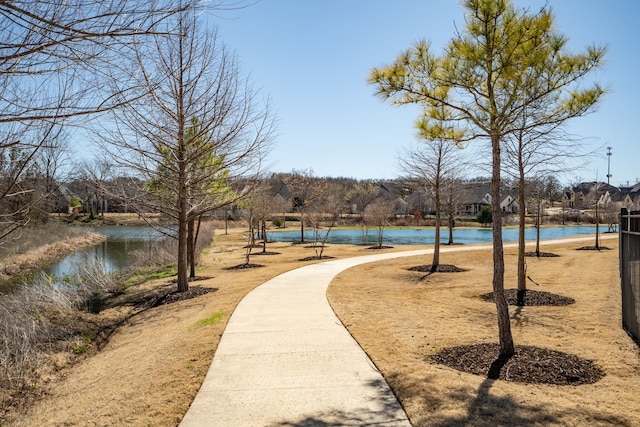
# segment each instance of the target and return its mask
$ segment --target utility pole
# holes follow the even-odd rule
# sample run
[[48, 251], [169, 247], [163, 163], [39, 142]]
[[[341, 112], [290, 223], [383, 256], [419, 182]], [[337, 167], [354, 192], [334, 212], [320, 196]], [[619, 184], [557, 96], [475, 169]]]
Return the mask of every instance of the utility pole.
[[610, 184], [610, 179], [612, 176], [612, 174], [610, 172], [610, 163], [612, 152], [611, 153], [612, 147], [610, 146], [608, 147], [607, 148], [608, 166], [607, 180], [607, 184]]

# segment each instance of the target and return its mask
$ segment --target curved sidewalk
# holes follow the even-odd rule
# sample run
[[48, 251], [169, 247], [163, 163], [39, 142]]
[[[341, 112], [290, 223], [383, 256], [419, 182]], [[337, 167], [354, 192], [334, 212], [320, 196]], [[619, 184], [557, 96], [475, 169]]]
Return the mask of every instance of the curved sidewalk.
[[[199, 392], [181, 423], [180, 427], [213, 426], [219, 427], [332, 426], [351, 426], [374, 425], [390, 427], [410, 427], [407, 416], [386, 382], [365, 353], [342, 325], [328, 303], [326, 291], [331, 280], [342, 271], [357, 265], [394, 258], [430, 254], [432, 249], [386, 253], [324, 262], [303, 267], [282, 274], [255, 288], [238, 304], [221, 338], [212, 363]], [[442, 248], [441, 252], [488, 249], [488, 245]], [[562, 242], [586, 240], [582, 239], [563, 239]], [[549, 245], [561, 241], [540, 242]]]
[[329, 261], [306, 266], [281, 274], [251, 291], [237, 306], [221, 338], [210, 368], [201, 388], [182, 422], [180, 427], [209, 426], [229, 427], [363, 425], [410, 427], [406, 414], [380, 373], [334, 314], [326, 298], [326, 290], [333, 277], [342, 271], [355, 265], [402, 256], [427, 254], [427, 250], [400, 252]]

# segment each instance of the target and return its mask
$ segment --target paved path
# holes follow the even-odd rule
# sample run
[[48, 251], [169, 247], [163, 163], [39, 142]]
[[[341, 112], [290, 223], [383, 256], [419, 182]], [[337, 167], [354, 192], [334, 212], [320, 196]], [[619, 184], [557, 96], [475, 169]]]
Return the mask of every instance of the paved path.
[[[331, 261], [305, 266], [280, 275], [256, 288], [241, 301], [232, 315], [220, 341], [208, 373], [196, 397], [181, 423], [180, 427], [353, 426], [372, 425], [390, 427], [411, 427], [406, 415], [386, 382], [365, 353], [350, 335], [333, 312], [326, 298], [326, 290], [332, 279], [343, 270], [361, 264], [401, 257], [430, 254], [432, 249], [385, 253]], [[443, 248], [441, 252], [488, 249], [488, 245]], [[587, 241], [593, 238], [563, 239], [563, 241]], [[543, 244], [551, 244], [559, 241], [548, 241]]]

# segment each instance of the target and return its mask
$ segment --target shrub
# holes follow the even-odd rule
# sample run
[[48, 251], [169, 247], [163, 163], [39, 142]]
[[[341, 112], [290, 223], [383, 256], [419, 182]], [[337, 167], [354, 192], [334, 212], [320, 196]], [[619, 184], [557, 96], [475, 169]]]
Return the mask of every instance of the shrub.
[[492, 215], [490, 207], [484, 206], [478, 214], [477, 213], [476, 219], [478, 222], [485, 226], [491, 223], [492, 223]]

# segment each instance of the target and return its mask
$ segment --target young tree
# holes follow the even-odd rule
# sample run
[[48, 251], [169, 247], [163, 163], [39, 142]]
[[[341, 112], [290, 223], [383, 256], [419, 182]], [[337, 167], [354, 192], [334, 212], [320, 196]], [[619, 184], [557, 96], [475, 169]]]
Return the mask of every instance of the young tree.
[[[104, 150], [114, 163], [114, 173], [133, 177], [129, 184], [137, 190], [129, 199], [141, 213], [159, 212], [177, 221], [178, 257], [178, 292], [188, 290], [188, 255], [194, 221], [205, 213], [232, 203], [247, 195], [256, 184], [271, 140], [273, 124], [268, 105], [257, 109], [256, 95], [247, 81], [241, 78], [236, 58], [218, 40], [215, 31], [204, 30], [194, 9], [176, 14], [166, 25], [166, 34], [154, 35], [152, 43], [136, 46], [135, 55], [131, 62], [129, 79], [137, 80], [143, 88], [137, 100], [112, 113], [112, 121], [98, 129]], [[114, 93], [120, 93], [128, 81], [115, 80], [111, 82]], [[228, 191], [231, 184], [241, 184], [241, 191]]]
[[443, 181], [444, 207], [444, 211], [447, 217], [448, 237], [447, 245], [453, 245], [454, 243], [453, 232], [455, 225], [461, 199], [460, 189], [462, 185], [461, 179], [458, 177], [459, 170], [455, 169], [453, 174]]
[[309, 211], [307, 218], [310, 225], [313, 230], [314, 241], [313, 246], [317, 258], [321, 259], [325, 249], [327, 240], [332, 229], [337, 225], [341, 215], [346, 211], [345, 195], [345, 191], [344, 187], [336, 183], [329, 182], [325, 179], [317, 181], [314, 191], [316, 195]]
[[285, 183], [292, 198], [294, 211], [299, 212], [299, 217], [301, 237], [300, 242], [304, 243], [304, 238], [305, 216], [316, 195], [314, 193], [314, 187], [316, 182], [316, 178], [314, 178], [312, 169], [307, 169], [305, 170], [293, 170], [289, 176], [285, 179]]
[[[558, 198], [561, 192], [561, 187], [559, 181], [553, 176], [538, 176], [525, 183], [529, 193], [531, 202], [534, 204], [536, 233], [536, 241], [535, 252], [537, 257], [540, 257], [540, 229], [542, 222], [542, 218], [544, 214], [546, 204], [551, 203]], [[519, 294], [522, 288], [518, 287]]]
[[368, 205], [365, 209], [364, 215], [365, 222], [377, 228], [377, 247], [382, 249], [384, 227], [388, 225], [390, 218], [395, 214], [395, 202], [390, 199], [379, 197]]
[[434, 55], [428, 43], [422, 40], [402, 54], [389, 66], [373, 69], [368, 82], [377, 86], [377, 94], [397, 104], [417, 103], [425, 107], [431, 127], [447, 129], [442, 123], [454, 125], [465, 131], [465, 140], [485, 139], [491, 142], [492, 175], [491, 186], [493, 227], [493, 289], [497, 312], [501, 358], [510, 358], [515, 352], [510, 324], [509, 311], [504, 292], [504, 263], [502, 233], [502, 214], [500, 206], [501, 171], [501, 154], [505, 137], [517, 129], [515, 122], [529, 106], [548, 99], [552, 93], [556, 102], [547, 104], [530, 126], [536, 126], [546, 122], [562, 122], [589, 112], [605, 91], [596, 83], [585, 89], [579, 86], [581, 79], [601, 64], [605, 53], [605, 48], [590, 47], [582, 54], [567, 53], [567, 38], [555, 31], [553, 15], [548, 7], [543, 7], [537, 14], [525, 10], [517, 11], [510, 0], [466, 0], [462, 3], [467, 10], [464, 28], [451, 39], [441, 56]]
[[[549, 105], [557, 102], [556, 93], [550, 93], [548, 96], [522, 109], [521, 114], [515, 121], [515, 128], [513, 132], [506, 135], [503, 142], [504, 150], [503, 163], [505, 172], [517, 182], [517, 197], [519, 206], [518, 263], [517, 283], [518, 301], [523, 302], [526, 289], [525, 230], [526, 223], [525, 194], [527, 186], [531, 186], [531, 180], [536, 180], [541, 177], [547, 177], [557, 173], [566, 172], [566, 163], [569, 158], [585, 157], [589, 154], [562, 130], [563, 121], [538, 121], [540, 114], [544, 114]], [[540, 92], [541, 88], [535, 86], [529, 89], [534, 92]], [[539, 242], [537, 241], [535, 252], [539, 253]], [[537, 189], [545, 186], [536, 184], [532, 187]], [[544, 85], [544, 81], [535, 82], [539, 85]]]
[[453, 173], [454, 167], [460, 163], [459, 151], [461, 147], [457, 146], [456, 140], [457, 136], [451, 128], [449, 135], [444, 136], [439, 131], [434, 139], [430, 139], [432, 134], [427, 123], [421, 120], [417, 124], [420, 136], [425, 140], [411, 149], [406, 151], [400, 158], [401, 167], [413, 178], [421, 182], [425, 192], [433, 197], [435, 201], [435, 231], [434, 248], [431, 265], [430, 272], [436, 272], [439, 264], [440, 242], [441, 214], [443, 210], [443, 192], [445, 184], [449, 178], [449, 174]]
[[372, 182], [367, 181], [365, 182], [358, 182], [348, 191], [346, 196], [350, 203], [356, 207], [356, 212], [360, 214], [360, 220], [363, 234], [362, 237], [363, 243], [366, 243], [368, 236], [368, 227], [366, 222], [364, 219], [364, 214], [366, 207], [380, 195], [380, 188]]

